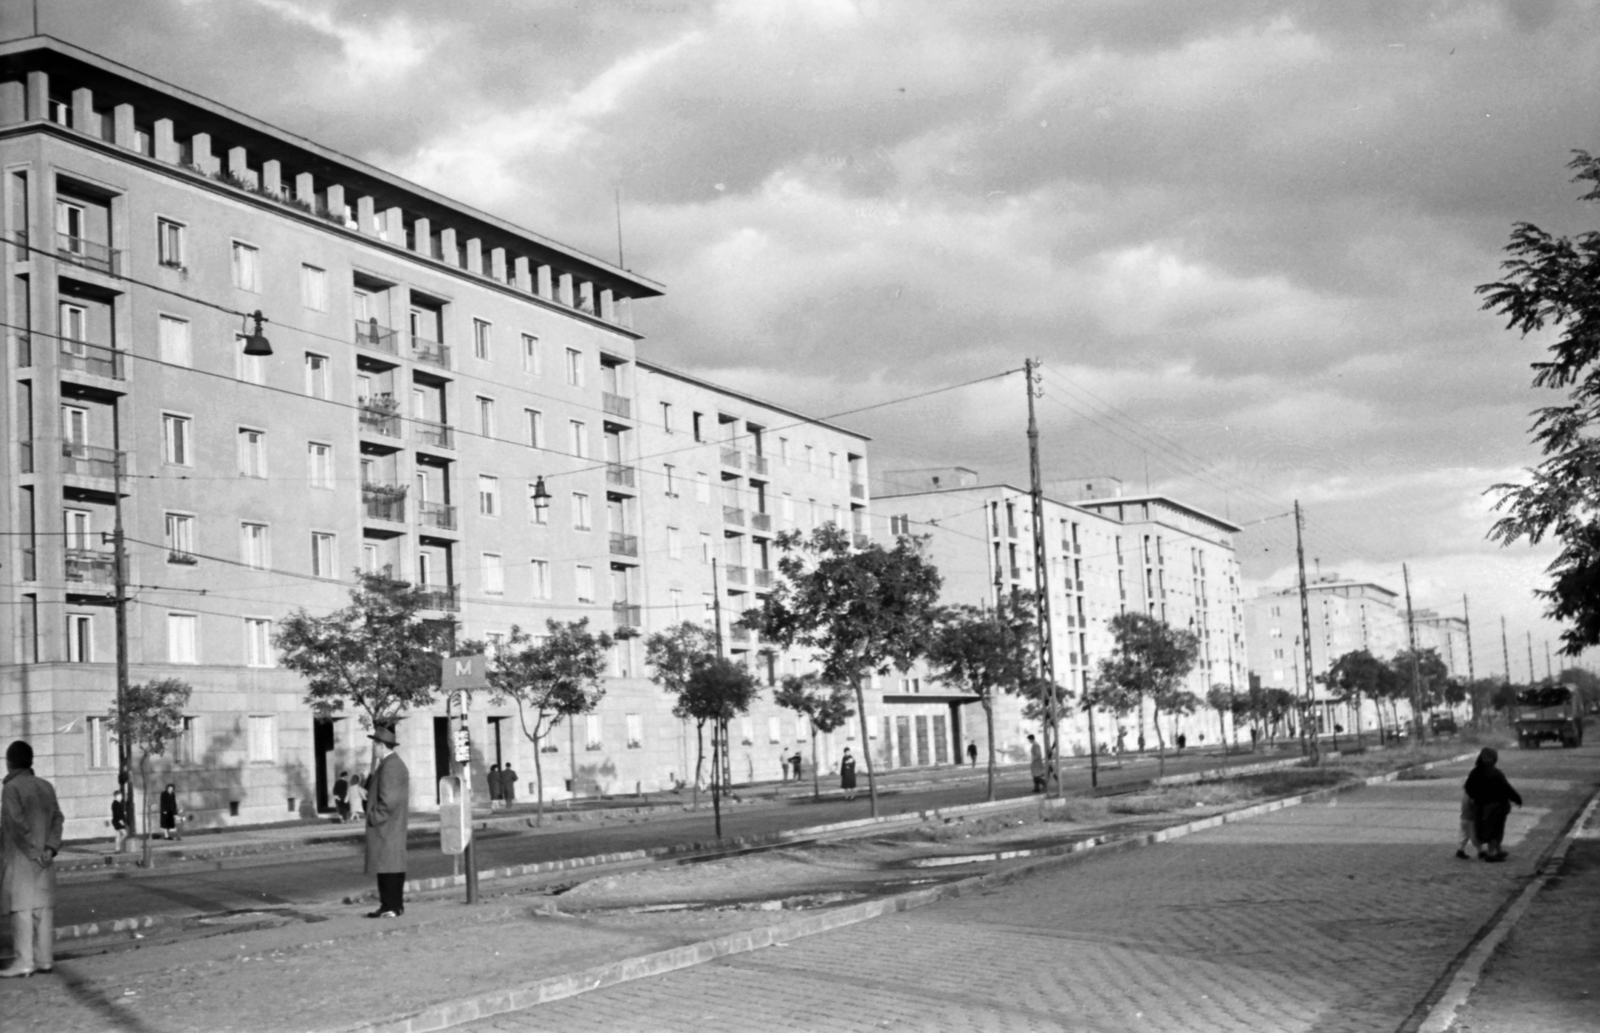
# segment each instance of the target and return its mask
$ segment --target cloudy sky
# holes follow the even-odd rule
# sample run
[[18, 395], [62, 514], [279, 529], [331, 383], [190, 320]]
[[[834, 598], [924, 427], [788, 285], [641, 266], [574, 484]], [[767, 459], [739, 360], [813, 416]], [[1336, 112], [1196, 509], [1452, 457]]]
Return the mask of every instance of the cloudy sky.
[[[1308, 551], [1322, 569], [1400, 584], [1400, 564], [1410, 563], [1418, 603], [1456, 613], [1471, 592], [1479, 672], [1501, 670], [1498, 617], [1512, 629], [1512, 675], [1524, 678], [1530, 629], [1543, 675], [1545, 640], [1556, 636], [1531, 594], [1550, 551], [1488, 544], [1488, 487], [1530, 464], [1528, 363], [1541, 351], [1480, 310], [1472, 287], [1495, 277], [1499, 251], [1516, 219], [1569, 233], [1595, 225], [1563, 168], [1573, 148], [1596, 148], [1600, 7], [1575, 0], [1280, 3], [1258, 0], [572, 2], [365, 0], [41, 0], [45, 31], [157, 74], [597, 254], [615, 257], [614, 196], [621, 187], [627, 265], [668, 285], [639, 315], [647, 356], [824, 415], [1005, 371], [1036, 355], [1046, 368], [1041, 415], [1047, 479], [1112, 474], [1252, 523], [1240, 546], [1249, 579], [1284, 584], [1293, 564], [1293, 522], [1277, 517], [1297, 498], [1306, 506]], [[848, 419], [875, 438], [874, 467], [964, 464], [992, 479], [1026, 477], [1023, 386], [1015, 376]]]

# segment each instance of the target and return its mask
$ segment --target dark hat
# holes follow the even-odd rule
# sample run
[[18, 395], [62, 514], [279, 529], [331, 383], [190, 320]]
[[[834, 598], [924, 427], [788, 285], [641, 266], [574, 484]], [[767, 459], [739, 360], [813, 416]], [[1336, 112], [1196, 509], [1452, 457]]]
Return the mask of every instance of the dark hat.
[[372, 740], [393, 747], [398, 746], [398, 740], [393, 727], [388, 725], [378, 725], [368, 737]]

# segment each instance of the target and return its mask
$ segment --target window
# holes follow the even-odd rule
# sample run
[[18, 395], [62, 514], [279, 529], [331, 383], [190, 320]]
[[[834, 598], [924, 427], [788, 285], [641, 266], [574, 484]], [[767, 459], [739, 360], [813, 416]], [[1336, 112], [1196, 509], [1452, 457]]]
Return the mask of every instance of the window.
[[673, 588], [669, 590], [669, 598], [673, 623], [679, 623], [684, 619], [683, 612], [683, 593], [681, 589], [677, 588]]
[[320, 354], [307, 352], [304, 357], [305, 363], [305, 390], [307, 395], [314, 398], [325, 399], [330, 398], [330, 363], [328, 357]]
[[786, 437], [779, 437], [779, 455], [781, 464], [787, 468], [790, 464], [790, 459], [789, 442]]
[[93, 768], [116, 768], [118, 760], [117, 752], [114, 746], [115, 740], [111, 734], [111, 725], [105, 716], [95, 716], [87, 718], [88, 750], [88, 767]]
[[92, 663], [94, 658], [93, 641], [93, 617], [87, 614], [67, 614], [67, 661], [75, 663]]
[[176, 664], [193, 664], [197, 662], [197, 632], [198, 616], [193, 614], [169, 613], [167, 619], [168, 662]]
[[575, 578], [577, 602], [593, 603], [595, 594], [594, 587], [593, 567], [585, 565], [577, 565], [575, 571]]
[[583, 531], [588, 531], [592, 529], [592, 516], [589, 496], [585, 493], [574, 492], [572, 498], [572, 507], [573, 529]]
[[[62, 302], [59, 306], [59, 330], [65, 344], [69, 342], [81, 343], [87, 341], [87, 311], [83, 306]], [[68, 346], [69, 353], [81, 356], [85, 351], [82, 347], [73, 348]]]
[[768, 717], [768, 735], [769, 743], [779, 743], [781, 739], [780, 718], [776, 716]]
[[259, 478], [265, 478], [264, 432], [240, 427], [238, 434], [238, 451], [239, 473], [243, 476]]
[[834, 452], [829, 452], [829, 476], [833, 479], [838, 479], [840, 475], [839, 456]]
[[627, 749], [637, 749], [642, 747], [642, 715], [635, 713], [625, 714]]
[[332, 578], [337, 575], [336, 538], [333, 533], [313, 532], [311, 536], [311, 572], [315, 577]]
[[190, 465], [190, 440], [191, 418], [163, 413], [164, 462], [176, 465]]
[[491, 327], [489, 323], [480, 319], [473, 319], [473, 342], [474, 354], [477, 359], [486, 361], [490, 359], [490, 341]]
[[525, 427], [527, 444], [533, 448], [546, 448], [543, 414], [537, 409], [525, 409]]
[[308, 446], [308, 480], [311, 487], [329, 489], [333, 488], [332, 457], [332, 447], [326, 443], [310, 442]]
[[682, 560], [682, 549], [679, 528], [670, 526], [666, 528], [667, 540], [667, 549], [670, 560]]
[[86, 408], [70, 405], [63, 405], [61, 410], [62, 416], [62, 424], [63, 444], [72, 448], [75, 452], [88, 445], [88, 431], [87, 426], [89, 414]]
[[522, 371], [535, 375], [542, 375], [542, 366], [539, 339], [533, 335], [523, 334], [521, 338], [522, 342]]
[[169, 316], [163, 315], [159, 317], [159, 338], [160, 358], [162, 362], [185, 367], [192, 367], [192, 353], [189, 321]]
[[602, 749], [601, 716], [597, 714], [586, 714], [585, 719], [585, 745], [587, 750], [598, 750]]
[[269, 563], [268, 546], [268, 525], [243, 521], [241, 525], [241, 557], [246, 566], [263, 570]]
[[236, 357], [236, 375], [239, 380], [255, 384], [264, 384], [266, 373], [266, 356], [245, 354], [244, 347], [246, 335], [237, 332], [234, 336], [234, 353]]
[[675, 476], [675, 466], [672, 464], [663, 464], [665, 487], [665, 493], [668, 497], [677, 498]]
[[198, 718], [191, 716], [184, 716], [175, 742], [175, 758], [178, 765], [191, 766], [199, 764], [200, 754], [198, 747]]
[[549, 561], [541, 559], [532, 559], [531, 563], [532, 585], [532, 598], [539, 600], [546, 600], [552, 596]]
[[910, 520], [908, 515], [903, 514], [896, 516], [890, 516], [890, 533], [897, 536], [910, 534]]
[[493, 438], [495, 432], [494, 413], [494, 400], [484, 396], [477, 396], [476, 400], [477, 404], [480, 433], [487, 438]]
[[709, 479], [708, 474], [704, 471], [698, 471], [696, 475], [697, 479], [696, 488], [696, 501], [702, 503], [710, 503]]
[[189, 514], [173, 513], [165, 513], [165, 544], [168, 551], [168, 562], [191, 564], [195, 561], [193, 557], [195, 517]]
[[578, 350], [568, 348], [566, 352], [566, 380], [569, 385], [580, 387], [584, 385], [582, 353]]
[[709, 532], [700, 532], [700, 544], [701, 562], [709, 564], [713, 558], [712, 551], [712, 538]]
[[274, 717], [270, 715], [248, 715], [247, 720], [247, 738], [248, 760], [252, 763], [272, 763], [275, 759], [275, 738]]
[[573, 420], [569, 422], [570, 447], [572, 455], [581, 458], [586, 458], [588, 454], [586, 424], [582, 421]]
[[537, 525], [548, 525], [548, 505], [542, 509], [537, 503], [535, 496], [537, 489], [537, 482], [530, 482], [527, 486], [527, 500], [528, 522]]
[[[85, 208], [81, 205], [58, 198], [56, 204], [56, 226], [58, 233], [71, 238], [73, 253], [80, 253], [77, 244], [85, 237]], [[65, 119], [58, 119], [62, 124], [66, 124]]]
[[498, 516], [500, 511], [499, 492], [499, 483], [497, 477], [488, 475], [480, 475], [478, 479], [478, 500], [480, 514], [491, 517]]
[[381, 567], [380, 549], [376, 543], [367, 542], [362, 544], [362, 569], [369, 573], [377, 573]]
[[67, 509], [64, 512], [64, 545], [66, 549], [85, 550], [92, 548], [91, 515], [87, 510]]
[[326, 274], [323, 269], [310, 265], [301, 265], [301, 284], [302, 302], [304, 307], [317, 311], [327, 311], [327, 293]]
[[660, 403], [663, 430], [669, 434], [673, 433], [672, 414], [672, 407], [671, 403], [665, 402]]
[[482, 585], [485, 594], [494, 595], [504, 595], [504, 569], [501, 555], [492, 553], [481, 553]]
[[237, 288], [258, 293], [260, 287], [258, 263], [259, 253], [257, 248], [235, 241], [232, 245], [232, 267], [233, 285]]
[[692, 412], [692, 434], [694, 441], [699, 442], [703, 441], [703, 414], [699, 412]]
[[164, 218], [158, 218], [158, 261], [163, 266], [180, 269], [184, 267], [184, 226], [178, 223]]
[[810, 445], [805, 445], [804, 450], [805, 461], [804, 467], [807, 472], [815, 472], [815, 459], [814, 448]]

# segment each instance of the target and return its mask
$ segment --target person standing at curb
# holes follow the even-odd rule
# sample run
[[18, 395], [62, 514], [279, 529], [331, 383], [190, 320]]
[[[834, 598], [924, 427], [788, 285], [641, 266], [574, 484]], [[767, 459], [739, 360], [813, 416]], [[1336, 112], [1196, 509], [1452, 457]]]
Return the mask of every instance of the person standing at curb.
[[368, 738], [379, 744], [383, 756], [369, 781], [369, 796], [366, 813], [365, 873], [377, 876], [379, 907], [368, 914], [368, 918], [395, 918], [404, 914], [403, 894], [406, 868], [406, 842], [409, 814], [409, 770], [397, 753], [398, 739], [392, 726], [378, 725]]
[[1033, 792], [1044, 792], [1046, 785], [1046, 770], [1042, 750], [1033, 734], [1027, 736], [1030, 747], [1030, 771], [1033, 781]]
[[340, 771], [333, 787], [333, 797], [336, 816], [338, 821], [347, 823], [350, 819], [351, 813], [349, 799], [350, 787], [348, 773], [344, 771]]
[[504, 807], [508, 809], [514, 806], [516, 802], [516, 788], [517, 774], [513, 766], [508, 761], [501, 772], [501, 794]]
[[1479, 846], [1479, 859], [1490, 862], [1503, 862], [1508, 856], [1501, 846], [1506, 821], [1513, 803], [1520, 807], [1524, 801], [1497, 766], [1498, 752], [1489, 747], [1484, 747], [1464, 784], [1464, 792], [1473, 801], [1475, 809], [1475, 831]]
[[502, 779], [500, 765], [497, 763], [490, 766], [486, 777], [491, 811], [500, 809], [503, 802]]
[[114, 852], [118, 854], [123, 852], [127, 836], [126, 805], [121, 788], [114, 790], [111, 806], [111, 822], [115, 837]]
[[6, 749], [7, 774], [0, 790], [0, 864], [5, 869], [0, 877], [0, 911], [10, 914], [15, 958], [10, 966], [0, 970], [0, 978], [16, 978], [53, 970], [53, 910], [55, 901], [56, 879], [53, 864], [62, 843], [64, 820], [52, 784], [33, 775], [33, 750], [28, 742], [17, 740]]
[[966, 748], [966, 752], [969, 759], [970, 766], [974, 768], [976, 767], [978, 756], [978, 748], [975, 740], [969, 742]]
[[159, 799], [159, 819], [164, 838], [171, 841], [177, 838], [176, 833], [178, 818], [178, 809], [176, 795], [175, 784], [169, 783], [163, 791]]
[[840, 763], [840, 784], [846, 800], [852, 802], [856, 794], [856, 763], [849, 747], [845, 747]]
[[365, 810], [366, 791], [362, 776], [358, 773], [351, 777], [349, 785], [349, 803], [351, 820], [364, 818]]

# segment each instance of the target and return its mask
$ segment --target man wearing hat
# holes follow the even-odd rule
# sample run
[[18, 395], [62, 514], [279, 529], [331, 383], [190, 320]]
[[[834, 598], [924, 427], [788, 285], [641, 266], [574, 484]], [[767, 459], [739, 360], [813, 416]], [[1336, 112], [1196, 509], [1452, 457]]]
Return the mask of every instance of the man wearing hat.
[[53, 911], [56, 889], [54, 860], [61, 847], [64, 821], [52, 784], [34, 775], [32, 745], [21, 740], [11, 743], [5, 754], [7, 772], [0, 795], [0, 864], [5, 869], [0, 877], [0, 911], [10, 916], [16, 958], [10, 966], [0, 970], [0, 978], [22, 977], [53, 970]]
[[409, 771], [397, 753], [398, 741], [393, 725], [377, 725], [369, 738], [378, 744], [382, 757], [369, 782], [366, 814], [365, 873], [377, 875], [379, 906], [367, 918], [397, 918], [404, 913], [403, 894], [406, 865], [406, 841], [409, 812]]

